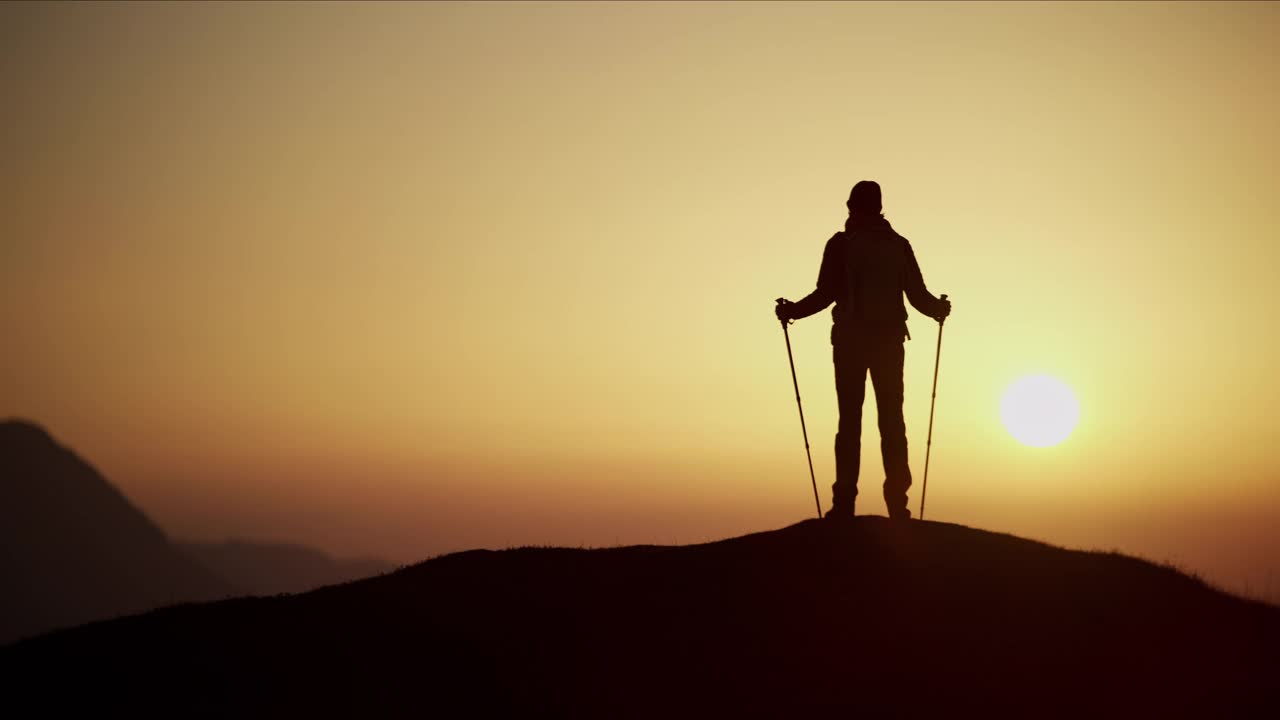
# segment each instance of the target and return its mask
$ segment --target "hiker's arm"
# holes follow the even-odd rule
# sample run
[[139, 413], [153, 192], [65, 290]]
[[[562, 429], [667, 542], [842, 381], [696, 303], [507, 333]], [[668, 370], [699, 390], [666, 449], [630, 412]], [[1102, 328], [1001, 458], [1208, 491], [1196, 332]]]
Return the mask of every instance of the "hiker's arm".
[[839, 232], [826, 243], [815, 290], [798, 302], [782, 302], [776, 308], [776, 314], [779, 319], [785, 321], [805, 318], [822, 311], [833, 303], [838, 296], [840, 286], [842, 261], [837, 257]]
[[820, 312], [830, 306], [834, 300], [823, 288], [819, 287], [804, 298], [794, 303], [785, 303], [778, 308], [786, 308], [784, 319], [780, 313], [779, 319], [797, 320], [805, 318]]
[[906, 276], [904, 280], [904, 290], [911, 305], [922, 314], [940, 321], [948, 316], [951, 310], [951, 303], [937, 298], [930, 293], [925, 285], [919, 265], [909, 242], [904, 240], [906, 247]]

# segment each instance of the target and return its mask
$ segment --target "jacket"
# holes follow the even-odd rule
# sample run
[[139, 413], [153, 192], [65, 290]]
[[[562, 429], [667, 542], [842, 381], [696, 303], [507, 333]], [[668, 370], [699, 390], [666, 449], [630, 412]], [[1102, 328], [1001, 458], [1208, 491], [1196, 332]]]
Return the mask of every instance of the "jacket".
[[842, 338], [865, 338], [900, 341], [909, 336], [906, 323], [907, 314], [903, 300], [904, 294], [916, 310], [931, 318], [942, 313], [942, 303], [927, 290], [917, 261], [909, 241], [894, 231], [886, 219], [878, 216], [867, 220], [849, 219], [844, 230], [836, 233], [826, 242], [815, 292], [798, 303], [801, 317], [817, 312], [834, 302], [832, 340], [833, 344]]

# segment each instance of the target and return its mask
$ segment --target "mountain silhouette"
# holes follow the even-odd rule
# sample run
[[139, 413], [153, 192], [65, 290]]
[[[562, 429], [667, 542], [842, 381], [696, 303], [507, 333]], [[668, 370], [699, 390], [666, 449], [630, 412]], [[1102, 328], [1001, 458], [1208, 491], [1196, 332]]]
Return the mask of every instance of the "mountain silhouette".
[[237, 589], [171, 546], [165, 534], [88, 463], [54, 441], [46, 431], [31, 423], [13, 420], [0, 422], [0, 581], [6, 590], [0, 595], [0, 644], [55, 628], [151, 609], [163, 605], [235, 595]]
[[220, 544], [174, 542], [99, 472], [32, 422], [12, 420], [0, 422], [0, 582], [8, 590], [0, 596], [0, 644], [57, 628], [149, 610], [160, 606], [245, 595], [268, 595], [297, 592], [387, 572], [393, 567], [377, 559], [337, 559], [305, 546], [234, 541]]
[[55, 714], [89, 698], [95, 711], [139, 715], [332, 715], [661, 717], [791, 716], [814, 710], [875, 716], [1274, 716], [1280, 709], [1280, 609], [1228, 595], [1170, 568], [1116, 554], [1075, 551], [952, 524], [861, 517], [844, 522], [816, 521], [708, 544], [677, 547], [642, 546], [595, 550], [543, 548], [464, 552], [437, 558], [390, 574], [293, 596], [241, 599], [171, 608], [54, 633], [0, 649], [0, 671], [15, 690], [10, 699]]
[[335, 558], [319, 550], [295, 544], [271, 544], [236, 540], [218, 544], [187, 542], [176, 543], [180, 550], [235, 586], [253, 595], [266, 595], [303, 592], [317, 588], [390, 572], [396, 567], [375, 558]]

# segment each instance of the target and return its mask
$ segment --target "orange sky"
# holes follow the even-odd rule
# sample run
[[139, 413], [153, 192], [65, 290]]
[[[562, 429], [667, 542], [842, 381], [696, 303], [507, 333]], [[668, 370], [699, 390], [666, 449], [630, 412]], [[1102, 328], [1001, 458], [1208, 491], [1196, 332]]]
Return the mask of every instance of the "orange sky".
[[[279, 539], [406, 561], [470, 546], [692, 542], [787, 524], [814, 512], [774, 297], [808, 293], [853, 181], [879, 180], [888, 218], [912, 242], [930, 288], [955, 302], [944, 343], [929, 493], [929, 517], [1088, 548], [1115, 549], [1173, 563], [1233, 588], [1280, 599], [1280, 561], [1275, 304], [1280, 176], [1280, 4], [444, 3], [380, 4], [0, 5], [3, 170], [0, 174], [0, 415], [33, 418], [88, 458], [176, 537]], [[1036, 371], [1062, 378], [1078, 395], [1082, 420], [1066, 443], [1044, 450], [1020, 446], [999, 423], [1000, 393], [1016, 378]], [[826, 313], [791, 329], [823, 503], [833, 476], [834, 394]], [[913, 313], [906, 369], [906, 410], [918, 504], [935, 336], [931, 321]], [[883, 513], [873, 402], [867, 399], [861, 512]]]

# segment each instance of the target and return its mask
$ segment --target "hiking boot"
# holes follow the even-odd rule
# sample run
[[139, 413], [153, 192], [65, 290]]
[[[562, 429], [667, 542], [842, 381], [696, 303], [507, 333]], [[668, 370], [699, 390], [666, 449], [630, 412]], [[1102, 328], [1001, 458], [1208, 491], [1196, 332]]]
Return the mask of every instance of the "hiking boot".
[[845, 521], [852, 520], [855, 516], [853, 505], [834, 506], [824, 515], [824, 519], [830, 521]]
[[906, 520], [912, 517], [911, 511], [905, 506], [895, 508], [891, 506], [889, 509], [889, 515], [890, 519], [899, 520]]

